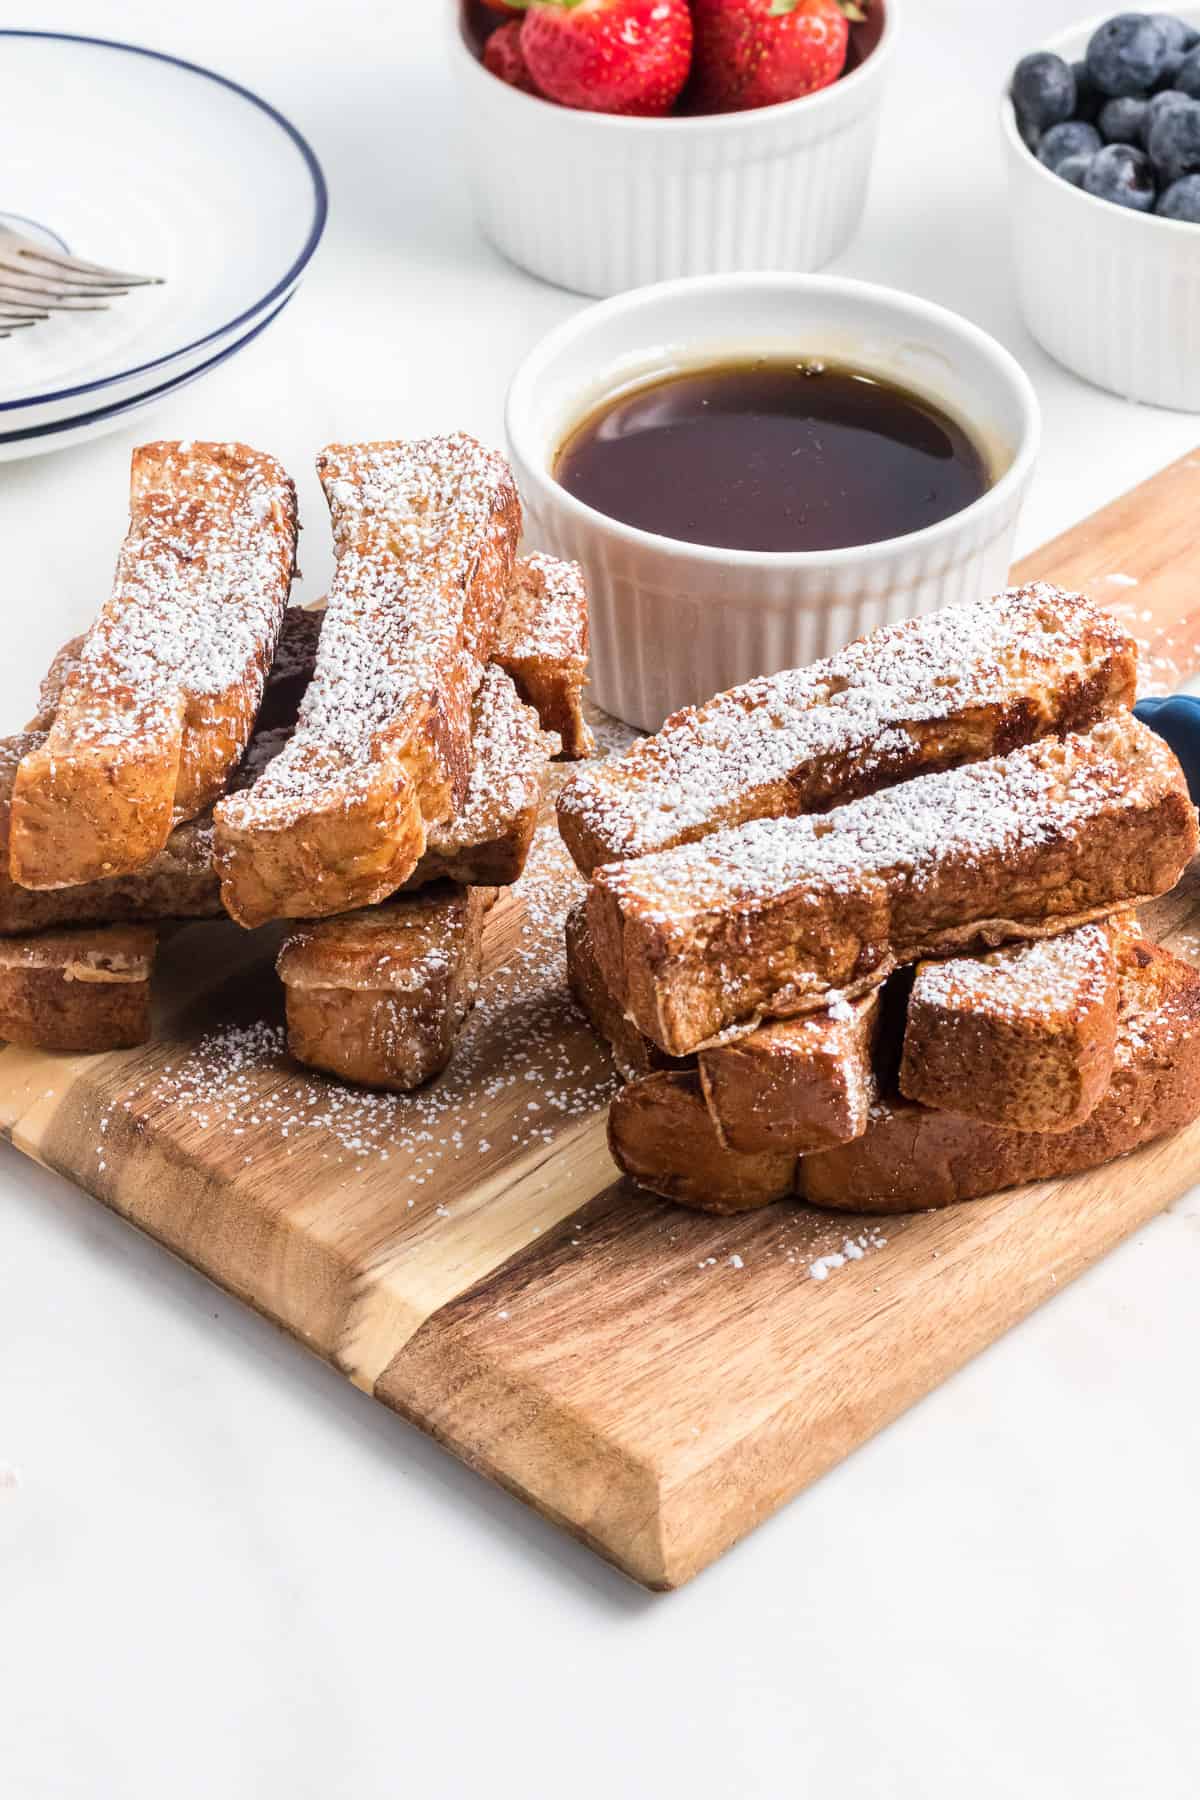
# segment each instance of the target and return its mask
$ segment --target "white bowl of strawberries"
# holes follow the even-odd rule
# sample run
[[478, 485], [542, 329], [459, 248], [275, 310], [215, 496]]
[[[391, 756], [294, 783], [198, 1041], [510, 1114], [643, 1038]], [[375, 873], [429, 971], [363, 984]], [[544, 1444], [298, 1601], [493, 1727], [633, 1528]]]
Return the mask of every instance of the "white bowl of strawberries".
[[600, 297], [677, 276], [759, 269], [813, 271], [838, 255], [857, 228], [863, 208], [884, 85], [894, 50], [899, 0], [446, 0], [479, 219], [489, 239], [514, 262], [549, 282]]

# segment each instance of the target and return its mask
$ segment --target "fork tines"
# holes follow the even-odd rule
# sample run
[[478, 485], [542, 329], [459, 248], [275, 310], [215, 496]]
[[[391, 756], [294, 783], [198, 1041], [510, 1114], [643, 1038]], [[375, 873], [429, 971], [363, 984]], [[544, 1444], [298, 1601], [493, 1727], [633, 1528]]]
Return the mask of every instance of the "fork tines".
[[106, 310], [110, 299], [125, 296], [132, 287], [159, 284], [162, 278], [123, 272], [48, 249], [6, 227], [0, 227], [0, 337], [49, 317], [51, 312]]

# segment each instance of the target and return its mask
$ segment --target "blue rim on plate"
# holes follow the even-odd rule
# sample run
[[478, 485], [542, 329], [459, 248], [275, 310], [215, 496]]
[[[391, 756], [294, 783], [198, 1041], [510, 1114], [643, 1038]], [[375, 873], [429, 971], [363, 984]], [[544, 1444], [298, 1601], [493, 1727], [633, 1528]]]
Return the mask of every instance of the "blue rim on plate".
[[[328, 212], [328, 189], [320, 163], [310, 145], [292, 123], [263, 98], [233, 80], [186, 59], [138, 45], [85, 34], [0, 27], [0, 39], [48, 40], [93, 46], [139, 56], [176, 67], [216, 83], [251, 103], [278, 125], [299, 152], [313, 183], [314, 215], [305, 244], [290, 268], [260, 300], [226, 323], [183, 346], [130, 369], [50, 393], [0, 403], [0, 413], [75, 398], [153, 370], [195, 350], [247, 322], [294, 285], [310, 261], [323, 234]], [[52, 428], [47, 427], [0, 437], [0, 443], [43, 434]], [[97, 415], [90, 414], [72, 424], [85, 423]]]
[[62, 252], [69, 253], [69, 246], [59, 234], [40, 222], [21, 214], [5, 210], [0, 210], [0, 223], [28, 227], [41, 232], [53, 240]]
[[148, 402], [165, 397], [214, 369], [252, 342], [282, 313], [294, 297], [292, 291], [245, 335], [223, 349], [203, 363], [139, 394], [67, 419], [8, 433], [0, 433], [0, 448], [10, 444], [29, 442], [72, 431], [136, 410]]

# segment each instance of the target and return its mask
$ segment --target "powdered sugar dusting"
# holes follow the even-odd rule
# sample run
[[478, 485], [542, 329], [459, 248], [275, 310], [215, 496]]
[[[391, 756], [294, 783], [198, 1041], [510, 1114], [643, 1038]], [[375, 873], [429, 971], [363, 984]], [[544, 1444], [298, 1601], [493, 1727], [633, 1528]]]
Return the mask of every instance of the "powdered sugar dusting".
[[[681, 714], [617, 762], [582, 769], [562, 797], [563, 825], [572, 839], [583, 839], [592, 861], [644, 855], [743, 819], [817, 809], [845, 796], [850, 768], [858, 791], [987, 751], [985, 708], [1021, 720], [1027, 738], [1050, 730], [1086, 681], [1110, 704], [1129, 701], [1135, 652], [1128, 636], [1083, 597], [1037, 583], [976, 604], [954, 607], [877, 631], [819, 664], [751, 682]], [[964, 719], [960, 735], [921, 728]]]
[[296, 518], [293, 486], [275, 460], [236, 444], [162, 445], [144, 446], [134, 454], [130, 530], [120, 553], [113, 593], [90, 630], [61, 692], [49, 748], [60, 753], [81, 742], [130, 746], [182, 715], [189, 704], [235, 696], [248, 734], [281, 623], [293, 570]]
[[959, 879], [970, 869], [989, 869], [997, 891], [984, 897], [989, 917], [1002, 899], [1004, 866], [1024, 851], [1080, 838], [1088, 823], [1113, 805], [1149, 804], [1180, 785], [1179, 767], [1157, 737], [1129, 715], [1102, 720], [1090, 733], [1043, 741], [1001, 757], [920, 778], [843, 806], [826, 815], [753, 821], [696, 843], [601, 869], [595, 880], [616, 897], [626, 917], [693, 932], [702, 915], [762, 906], [800, 889], [831, 901], [870, 894], [875, 883], [884, 885], [898, 930], [920, 917], [921, 902], [948, 873]]
[[428, 848], [438, 856], [449, 857], [474, 848], [504, 834], [524, 811], [539, 804], [543, 771], [547, 761], [557, 754], [560, 742], [555, 734], [542, 732], [536, 712], [521, 702], [510, 678], [500, 667], [487, 667], [472, 709], [472, 767], [463, 804], [452, 818], [430, 828]]
[[844, 1239], [840, 1249], [827, 1252], [809, 1264], [808, 1273], [811, 1279], [821, 1282], [826, 1281], [831, 1274], [851, 1263], [860, 1261], [872, 1251], [886, 1247], [888, 1239], [876, 1229], [868, 1227], [856, 1236]]
[[287, 1057], [285, 1028], [273, 1019], [222, 1027], [182, 1051], [170, 1069], [156, 1069], [116, 1104], [116, 1109], [159, 1117], [173, 1114], [221, 1135], [247, 1139], [247, 1162], [273, 1145], [289, 1156], [313, 1157], [361, 1171], [386, 1166], [402, 1205], [414, 1205], [435, 1176], [439, 1193], [454, 1174], [473, 1183], [504, 1162], [553, 1144], [563, 1128], [603, 1112], [617, 1084], [609, 1059], [576, 1013], [566, 989], [563, 937], [565, 914], [583, 888], [550, 823], [539, 829], [517, 894], [523, 902], [519, 926], [500, 921], [501, 946], [491, 950], [476, 1009], [467, 1022], [446, 1072], [433, 1085], [407, 1096], [348, 1087], [300, 1069]]
[[968, 1013], [973, 1017], [995, 1019], [1009, 1023], [1038, 1022], [1051, 1015], [1072, 1017], [1101, 1003], [1115, 972], [1108, 925], [1091, 923], [1054, 938], [1008, 948], [986, 955], [920, 965], [912, 991], [912, 1004]]
[[552, 659], [557, 662], [576, 662], [581, 677], [587, 657], [588, 615], [586, 587], [582, 569], [577, 563], [564, 561], [539, 553], [519, 561], [500, 628], [498, 656], [500, 661]]
[[317, 463], [330, 501], [337, 564], [320, 634], [315, 670], [303, 698], [294, 737], [254, 788], [225, 802], [219, 815], [241, 829], [300, 818], [310, 811], [339, 804], [356, 775], [371, 769], [389, 741], [401, 757], [420, 755], [419, 734], [432, 708], [438, 708], [466, 734], [469, 702], [483, 671], [475, 659], [472, 578], [498, 536], [516, 530], [520, 515], [510, 473], [503, 459], [464, 434], [410, 443], [330, 447]]

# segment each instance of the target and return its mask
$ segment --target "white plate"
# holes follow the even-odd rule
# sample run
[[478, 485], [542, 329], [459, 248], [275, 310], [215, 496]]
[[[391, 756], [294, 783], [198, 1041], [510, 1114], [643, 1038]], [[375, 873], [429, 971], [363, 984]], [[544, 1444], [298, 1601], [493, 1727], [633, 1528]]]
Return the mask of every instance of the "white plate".
[[136, 397], [189, 369], [196, 369], [294, 290], [322, 235], [328, 205], [324, 179], [314, 154], [295, 128], [263, 100], [220, 75], [158, 52], [107, 40], [47, 32], [0, 29], [0, 213], [19, 228], [110, 266], [163, 276], [165, 285], [133, 292], [104, 313], [60, 317], [0, 342], [0, 439], [39, 423], [60, 422]]
[[293, 297], [290, 292], [262, 317], [256, 317], [248, 329], [231, 342], [223, 341], [195, 365], [169, 373], [159, 372], [159, 376], [138, 395], [115, 401], [105, 395], [93, 397], [93, 404], [69, 418], [35, 424], [20, 431], [0, 430], [0, 463], [50, 453], [121, 428], [135, 416], [144, 413], [225, 362], [254, 341], [276, 319]]

